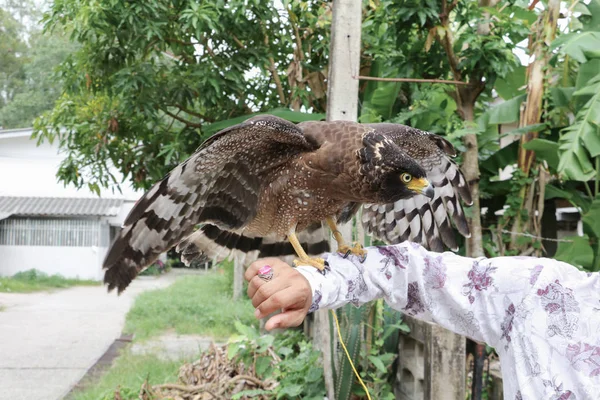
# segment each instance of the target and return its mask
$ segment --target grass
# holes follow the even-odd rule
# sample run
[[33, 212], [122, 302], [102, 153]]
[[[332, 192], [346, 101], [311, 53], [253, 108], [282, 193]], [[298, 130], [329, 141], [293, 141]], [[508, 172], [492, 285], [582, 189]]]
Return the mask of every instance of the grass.
[[65, 278], [60, 275], [49, 275], [34, 269], [26, 271], [20, 272], [11, 277], [0, 277], [0, 292], [17, 292], [24, 293], [62, 288], [66, 288], [74, 286], [83, 285], [89, 286], [94, 285], [101, 285], [98, 281], [74, 279]]
[[[254, 309], [248, 299], [236, 301], [231, 300], [232, 277], [227, 268], [225, 272], [214, 272], [197, 276], [186, 276], [179, 279], [168, 288], [144, 292], [137, 297], [126, 318], [125, 332], [135, 334], [134, 341], [140, 341], [170, 331], [174, 331], [180, 334], [197, 334], [222, 339], [236, 333], [234, 323], [237, 319], [246, 324], [255, 322]], [[87, 381], [82, 382], [82, 388], [67, 398], [71, 400], [113, 400], [116, 388], [120, 386], [122, 399], [137, 399], [140, 388], [146, 378], [151, 385], [177, 381], [179, 369], [183, 362], [193, 360], [166, 361], [152, 355], [133, 355], [128, 350], [124, 350], [107, 372], [100, 377], [92, 377]]]
[[[145, 380], [148, 379], [149, 384], [153, 385], [177, 381], [178, 371], [182, 364], [182, 361], [165, 361], [151, 355], [133, 355], [126, 350], [115, 361], [111, 368], [96, 382], [82, 382], [82, 390], [75, 391], [72, 395], [68, 396], [68, 400], [111, 400], [115, 399], [115, 391], [119, 386], [122, 390], [123, 398], [133, 398], [137, 399], [140, 388]], [[125, 396], [130, 393], [132, 396]]]
[[199, 276], [187, 276], [177, 281], [168, 288], [146, 292], [138, 296], [126, 319], [125, 332], [135, 334], [136, 340], [141, 340], [172, 330], [179, 334], [198, 334], [219, 339], [226, 338], [235, 333], [234, 322], [238, 320], [245, 324], [255, 323], [254, 309], [248, 299], [233, 301], [231, 297], [232, 282], [228, 274], [215, 272]]

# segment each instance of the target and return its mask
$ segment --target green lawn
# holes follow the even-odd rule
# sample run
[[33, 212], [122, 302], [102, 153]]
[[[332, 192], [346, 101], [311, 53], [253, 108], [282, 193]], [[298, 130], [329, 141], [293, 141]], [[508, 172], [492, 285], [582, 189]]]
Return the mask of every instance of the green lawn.
[[180, 279], [168, 288], [143, 293], [137, 297], [134, 305], [127, 315], [125, 333], [134, 333], [136, 340], [142, 340], [171, 329], [180, 334], [196, 334], [221, 338], [226, 338], [235, 333], [234, 321], [239, 320], [245, 324], [256, 323], [253, 307], [248, 299], [237, 301], [231, 300], [231, 281], [228, 275], [213, 272], [205, 275], [197, 276], [187, 276]]
[[[248, 299], [237, 301], [231, 299], [232, 280], [230, 274], [217, 271], [196, 276], [183, 276], [168, 288], [144, 292], [137, 297], [126, 318], [125, 333], [134, 333], [134, 341], [140, 341], [168, 331], [183, 334], [197, 334], [223, 340], [235, 333], [234, 321], [239, 320], [245, 324], [256, 323], [253, 307]], [[178, 371], [184, 360], [175, 362], [162, 360], [154, 356], [133, 355], [125, 349], [110, 369], [99, 378], [94, 379], [90, 382], [83, 382], [83, 389], [69, 396], [69, 400], [113, 400], [115, 389], [121, 387], [122, 399], [136, 399], [141, 386], [147, 378], [150, 384], [177, 382]]]
[[140, 388], [146, 379], [152, 385], [170, 382], [177, 382], [178, 371], [182, 364], [182, 361], [165, 361], [150, 355], [131, 355], [128, 351], [124, 351], [122, 355], [117, 358], [112, 366], [102, 377], [98, 382], [89, 382], [83, 381], [84, 390], [74, 392], [71, 396], [67, 396], [69, 400], [111, 400], [115, 399], [115, 391], [118, 387], [122, 388], [123, 399], [137, 399]]
[[60, 288], [65, 288], [80, 285], [100, 285], [101, 283], [97, 281], [73, 279], [68, 279], [58, 275], [48, 275], [42, 272], [33, 269], [24, 272], [20, 272], [11, 277], [0, 277], [0, 292], [17, 292], [24, 293], [37, 291], [50, 290]]

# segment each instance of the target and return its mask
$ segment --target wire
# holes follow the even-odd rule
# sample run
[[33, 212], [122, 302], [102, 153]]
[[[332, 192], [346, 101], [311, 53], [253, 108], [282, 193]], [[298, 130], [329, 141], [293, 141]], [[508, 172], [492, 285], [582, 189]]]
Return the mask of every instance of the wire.
[[338, 319], [336, 314], [334, 310], [331, 310], [336, 326], [339, 340], [344, 350], [348, 360], [351, 366], [353, 371], [359, 382], [362, 386], [366, 393], [367, 399], [372, 400], [370, 396], [369, 391], [356, 369], [349, 353], [345, 345], [341, 335], [340, 327]]

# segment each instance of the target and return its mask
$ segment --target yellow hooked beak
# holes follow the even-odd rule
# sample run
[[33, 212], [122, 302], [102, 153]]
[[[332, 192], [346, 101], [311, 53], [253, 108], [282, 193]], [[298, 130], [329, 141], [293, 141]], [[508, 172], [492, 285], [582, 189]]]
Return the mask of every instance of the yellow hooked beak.
[[434, 188], [427, 179], [423, 178], [414, 178], [405, 186], [411, 190], [419, 194], [424, 195], [430, 199], [434, 197]]

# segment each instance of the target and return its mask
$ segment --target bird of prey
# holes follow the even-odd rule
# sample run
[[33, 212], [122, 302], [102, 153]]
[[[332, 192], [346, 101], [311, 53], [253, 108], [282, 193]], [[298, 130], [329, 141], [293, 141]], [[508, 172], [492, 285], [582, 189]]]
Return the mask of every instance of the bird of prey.
[[[347, 246], [335, 225], [348, 221], [362, 207], [362, 222], [369, 233], [391, 244], [410, 239], [437, 251], [458, 247], [451, 221], [462, 235], [469, 236], [469, 231], [459, 198], [466, 204], [472, 203], [469, 187], [458, 167], [451, 158], [456, 155], [453, 146], [440, 136], [398, 124], [363, 124], [345, 121], [292, 123], [272, 115], [261, 115], [218, 132], [203, 143], [191, 157], [176, 167], [138, 201], [128, 216], [120, 233], [113, 243], [104, 261], [105, 283], [121, 292], [139, 272], [155, 261], [160, 254], [177, 245], [185, 260], [203, 254], [211, 255], [224, 248], [262, 256], [297, 254], [296, 264], [309, 265], [323, 269], [324, 259], [309, 256], [329, 250], [322, 223], [326, 222], [333, 232], [340, 252], [364, 256], [365, 252], [360, 246]], [[312, 234], [321, 240], [303, 240]]]

